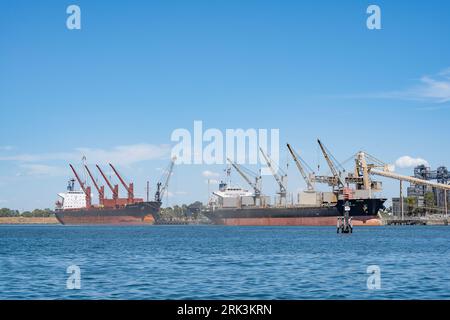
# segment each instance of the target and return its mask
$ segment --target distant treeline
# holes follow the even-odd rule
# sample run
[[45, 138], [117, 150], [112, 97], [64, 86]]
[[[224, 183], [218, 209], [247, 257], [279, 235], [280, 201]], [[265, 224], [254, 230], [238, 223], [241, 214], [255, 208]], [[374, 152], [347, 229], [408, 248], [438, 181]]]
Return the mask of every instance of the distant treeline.
[[35, 209], [32, 211], [27, 211], [21, 212], [17, 210], [14, 210], [6, 208], [2, 208], [1, 210], [0, 208], [0, 217], [49, 217], [54, 216], [54, 215], [51, 209], [45, 208], [47, 209]]
[[193, 218], [197, 218], [198, 215], [203, 207], [203, 206], [202, 202], [197, 201], [193, 203], [188, 205], [184, 204], [180, 206], [176, 205], [172, 207], [161, 208], [161, 215], [169, 217], [178, 217], [176, 218], [184, 217], [188, 217], [192, 216]]
[[[192, 216], [195, 218], [197, 217], [204, 205], [198, 201], [187, 205], [186, 204], [180, 205], [176, 205], [172, 207], [161, 208], [161, 213], [169, 217], [188, 217]], [[19, 210], [15, 210], [6, 208], [2, 208], [0, 211], [0, 217], [49, 217], [54, 215], [51, 209], [35, 209], [32, 211], [28, 211], [20, 212]]]

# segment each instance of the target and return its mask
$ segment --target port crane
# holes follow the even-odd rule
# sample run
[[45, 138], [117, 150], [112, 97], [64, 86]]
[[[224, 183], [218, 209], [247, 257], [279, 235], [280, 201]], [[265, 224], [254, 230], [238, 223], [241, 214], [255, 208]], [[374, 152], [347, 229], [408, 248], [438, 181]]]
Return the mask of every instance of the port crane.
[[307, 190], [310, 191], [314, 191], [315, 188], [314, 187], [313, 182], [310, 177], [310, 176], [307, 175], [300, 161], [302, 161], [304, 162], [301, 158], [293, 149], [289, 143], [288, 142], [287, 147], [295, 163], [303, 178], [307, 185]]
[[284, 203], [283, 202], [283, 199], [286, 200], [287, 189], [286, 184], [287, 174], [282, 171], [280, 167], [279, 170], [284, 174], [280, 177], [275, 169], [272, 161], [269, 157], [263, 150], [260, 146], [260, 151], [264, 158], [264, 159], [272, 174], [279, 186], [279, 190], [278, 194], [280, 195], [280, 204]]
[[92, 204], [91, 197], [91, 188], [84, 183], [79, 176], [72, 164], [69, 164], [69, 165], [75, 176], [81, 188], [85, 194], [86, 198], [86, 207], [89, 208], [91, 207], [91, 202]]
[[357, 189], [361, 190], [374, 191], [381, 191], [381, 182], [377, 181], [372, 181], [369, 170], [376, 168], [381, 168], [385, 171], [388, 171], [388, 165], [375, 157], [363, 151], [359, 151], [355, 156], [355, 170], [354, 175], [349, 174], [349, 177], [345, 178], [347, 182], [354, 183], [356, 184]]
[[167, 190], [169, 184], [170, 178], [172, 174], [176, 159], [176, 157], [173, 157], [171, 162], [169, 165], [168, 169], [163, 174], [163, 178], [162, 176], [161, 180], [164, 180], [164, 185], [162, 182], [158, 182], [157, 185], [157, 190], [155, 194], [155, 201], [158, 202], [162, 202], [164, 195]]
[[105, 197], [104, 196], [104, 186], [101, 186], [99, 187], [92, 174], [87, 165], [85, 164], [84, 166], [93, 183], [95, 187], [98, 192], [99, 198], [99, 202], [100, 206], [103, 206]]
[[[238, 164], [227, 158], [228, 161], [235, 169], [248, 184], [253, 188], [254, 192], [255, 198], [259, 198], [261, 195], [261, 186], [260, 188], [261, 175], [257, 175], [253, 173], [248, 169], [246, 169]], [[252, 176], [254, 176], [255, 181], [253, 182], [244, 172], [244, 170], [248, 171]]]
[[[448, 211], [447, 194], [450, 189], [450, 185], [443, 183], [437, 183], [415, 177], [406, 176], [395, 173], [390, 171], [388, 166], [381, 163], [377, 165], [379, 166], [369, 165], [367, 166], [367, 170], [368, 174], [373, 175], [381, 176], [398, 180], [400, 181], [400, 194], [401, 202], [400, 200], [402, 215], [403, 220], [403, 207], [402, 182], [406, 181], [418, 185], [425, 185], [433, 187], [439, 189], [444, 190], [444, 206], [445, 206], [444, 210], [446, 215], [448, 215]], [[360, 156], [364, 159], [367, 154], [363, 153]], [[380, 171], [380, 167], [382, 168]]]

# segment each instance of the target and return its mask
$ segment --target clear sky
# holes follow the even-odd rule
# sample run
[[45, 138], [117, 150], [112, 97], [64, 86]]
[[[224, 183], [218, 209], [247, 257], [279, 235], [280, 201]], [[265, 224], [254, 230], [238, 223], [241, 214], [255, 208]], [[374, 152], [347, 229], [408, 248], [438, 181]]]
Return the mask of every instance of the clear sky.
[[[150, 180], [153, 187], [169, 160], [170, 135], [177, 127], [192, 130], [194, 120], [201, 120], [206, 128], [276, 128], [280, 129], [280, 144], [291, 142], [313, 167], [317, 167], [319, 156], [315, 140], [320, 137], [337, 158], [343, 161], [361, 148], [390, 164], [403, 156], [425, 159], [432, 167], [450, 164], [449, 138], [450, 134], [450, 2], [445, 1], [210, 1], [0, 1], [0, 206], [21, 209], [52, 207], [58, 192], [64, 191], [70, 174], [68, 162], [80, 165], [84, 153], [89, 164], [114, 162], [126, 178], [135, 180], [137, 192], [144, 195], [145, 181]], [[170, 187], [169, 204], [206, 200], [208, 191], [204, 170], [212, 171], [211, 178], [223, 172], [223, 166], [181, 165], [176, 167]], [[366, 28], [367, 8], [372, 3], [381, 7], [381, 31]], [[66, 7], [76, 3], [81, 9], [81, 30], [68, 30]], [[295, 168], [291, 166], [289, 188], [293, 192], [304, 187]], [[397, 182], [384, 180], [386, 185], [383, 196], [396, 196]], [[266, 177], [263, 190], [269, 194], [276, 189], [273, 179]], [[413, 169], [396, 167], [398, 172], [411, 174]], [[243, 181], [236, 177], [235, 181], [245, 186]], [[287, 158], [283, 149], [282, 162]]]

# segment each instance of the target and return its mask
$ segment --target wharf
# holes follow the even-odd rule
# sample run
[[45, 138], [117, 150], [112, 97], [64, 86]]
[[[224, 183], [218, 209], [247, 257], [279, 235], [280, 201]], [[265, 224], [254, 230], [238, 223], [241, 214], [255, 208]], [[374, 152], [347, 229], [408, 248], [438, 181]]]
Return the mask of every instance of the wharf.
[[441, 219], [421, 218], [408, 218], [404, 219], [386, 219], [384, 224], [387, 225], [448, 225], [448, 219]]

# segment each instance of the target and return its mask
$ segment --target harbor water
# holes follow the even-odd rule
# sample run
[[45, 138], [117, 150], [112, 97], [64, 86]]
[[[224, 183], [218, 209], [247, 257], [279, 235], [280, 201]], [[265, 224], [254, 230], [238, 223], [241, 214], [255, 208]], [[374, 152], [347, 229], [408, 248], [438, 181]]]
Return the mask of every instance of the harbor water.
[[[110, 227], [86, 226], [34, 226], [13, 225], [0, 227], [0, 299], [450, 299], [450, 226], [420, 226], [356, 227], [353, 234], [336, 234], [335, 227], [254, 227], [186, 226]], [[79, 269], [80, 289], [72, 289], [67, 281], [74, 275], [67, 273], [74, 266]], [[379, 279], [373, 283], [374, 275]]]

